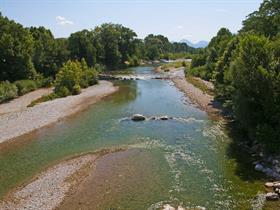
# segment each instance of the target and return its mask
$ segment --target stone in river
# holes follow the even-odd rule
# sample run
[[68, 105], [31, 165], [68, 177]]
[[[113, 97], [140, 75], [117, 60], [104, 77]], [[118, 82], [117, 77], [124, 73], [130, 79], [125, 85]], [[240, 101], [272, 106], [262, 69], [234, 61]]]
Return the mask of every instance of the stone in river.
[[280, 188], [280, 182], [275, 182], [273, 183], [275, 188]]
[[174, 210], [176, 209], [168, 204], [167, 204], [163, 206], [163, 210]]
[[279, 200], [279, 195], [276, 193], [269, 192], [271, 193], [267, 193], [265, 196], [267, 201], [275, 201]]
[[274, 187], [274, 183], [272, 182], [267, 182], [266, 184], [265, 182], [265, 187], [270, 188]]
[[160, 119], [163, 120], [168, 120], [169, 119], [168, 116], [161, 116]]
[[146, 117], [140, 114], [134, 114], [131, 118], [131, 120], [136, 121], [142, 121], [146, 120]]

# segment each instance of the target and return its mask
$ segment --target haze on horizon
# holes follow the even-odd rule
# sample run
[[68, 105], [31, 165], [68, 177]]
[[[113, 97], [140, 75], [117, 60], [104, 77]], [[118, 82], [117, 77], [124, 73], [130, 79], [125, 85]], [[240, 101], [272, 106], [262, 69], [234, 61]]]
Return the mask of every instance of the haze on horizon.
[[217, 32], [221, 27], [225, 27], [235, 33], [242, 27], [242, 20], [249, 14], [258, 9], [262, 0], [172, 0], [99, 0], [62, 0], [58, 1], [52, 0], [0, 0], [0, 10], [2, 14], [22, 24], [27, 27], [32, 26], [43, 26], [51, 30], [55, 37], [67, 37], [74, 32], [85, 29], [89, 29], [106, 22], [119, 23], [134, 30], [140, 38], [144, 38], [147, 34], [161, 34], [168, 37], [170, 41], [178, 41], [185, 39], [195, 42], [202, 40], [209, 41]]

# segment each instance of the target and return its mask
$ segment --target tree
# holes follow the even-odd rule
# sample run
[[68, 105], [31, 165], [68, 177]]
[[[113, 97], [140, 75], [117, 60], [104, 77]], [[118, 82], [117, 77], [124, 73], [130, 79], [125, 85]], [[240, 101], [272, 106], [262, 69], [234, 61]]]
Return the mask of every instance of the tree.
[[233, 83], [232, 72], [230, 68], [230, 66], [235, 56], [238, 52], [239, 38], [238, 36], [235, 36], [228, 44], [225, 50], [223, 55], [221, 56], [216, 64], [216, 67], [214, 73], [215, 97], [220, 100], [224, 102], [227, 107], [231, 107], [232, 105], [232, 94], [234, 90]]
[[[233, 74], [233, 82], [235, 89], [233, 97], [233, 105], [235, 116], [242, 126], [247, 132], [250, 139], [257, 139], [262, 142], [266, 142], [268, 146], [275, 140], [279, 141], [280, 136], [277, 136], [279, 125], [279, 119], [273, 116], [279, 116], [280, 112], [279, 107], [279, 88], [276, 92], [277, 86], [275, 86], [278, 82], [279, 73], [275, 74], [276, 73], [271, 67], [271, 57], [270, 44], [268, 39], [262, 36], [252, 35], [245, 35], [240, 42], [239, 54], [233, 62], [231, 66]], [[268, 139], [273, 136], [278, 138], [275, 139]], [[263, 134], [269, 135], [266, 138]]]
[[69, 43], [68, 43], [71, 56], [71, 58], [81, 60], [82, 58], [86, 58], [85, 59], [88, 64], [88, 65], [93, 66], [96, 64], [96, 49], [94, 45], [93, 33], [92, 32], [87, 30], [83, 30], [75, 33], [72, 33], [69, 38]]
[[242, 32], [248, 32], [250, 31], [254, 33], [264, 35], [268, 37], [272, 37], [277, 35], [278, 32], [279, 34], [280, 28], [280, 1], [278, 0], [264, 0], [262, 4], [260, 6], [259, 10], [254, 12], [249, 15], [248, 15], [247, 19], [243, 21], [243, 27], [241, 31]]
[[32, 78], [35, 76], [36, 72], [33, 66], [32, 60], [33, 46], [33, 40], [28, 30], [24, 28], [19, 24], [7, 18], [2, 16], [0, 12], [0, 70], [1, 68], [0, 75], [0, 81], [6, 80], [13, 81], [23, 79]]
[[55, 60], [56, 57], [55, 52], [56, 54], [56, 49], [55, 40], [50, 30], [47, 29], [43, 27], [31, 27], [29, 30], [32, 35], [34, 42], [34, 49], [33, 58], [32, 58], [35, 68], [38, 72], [43, 74], [45, 76], [54, 76], [57, 71], [58, 67], [58, 66]]
[[82, 70], [81, 63], [77, 61], [70, 61], [70, 60], [66, 62], [59, 71], [56, 76], [55, 85], [55, 93], [59, 95], [60, 96], [66, 96], [70, 94], [73, 94], [74, 91], [76, 86], [79, 85], [82, 77]]

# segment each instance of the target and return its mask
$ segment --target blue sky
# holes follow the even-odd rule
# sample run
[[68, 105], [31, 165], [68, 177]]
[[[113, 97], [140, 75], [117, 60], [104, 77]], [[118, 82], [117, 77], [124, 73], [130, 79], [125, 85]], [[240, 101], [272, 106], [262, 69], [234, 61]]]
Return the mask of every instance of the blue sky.
[[242, 27], [242, 22], [248, 14], [258, 9], [262, 0], [0, 0], [0, 10], [2, 14], [26, 26], [44, 26], [52, 31], [55, 37], [67, 37], [73, 32], [84, 29], [89, 29], [106, 22], [119, 23], [134, 30], [141, 39], [150, 33], [166, 35], [172, 41], [179, 41], [183, 39], [187, 39], [195, 42], [201, 40], [210, 40], [217, 32], [222, 27], [228, 27], [232, 32], [236, 32]]

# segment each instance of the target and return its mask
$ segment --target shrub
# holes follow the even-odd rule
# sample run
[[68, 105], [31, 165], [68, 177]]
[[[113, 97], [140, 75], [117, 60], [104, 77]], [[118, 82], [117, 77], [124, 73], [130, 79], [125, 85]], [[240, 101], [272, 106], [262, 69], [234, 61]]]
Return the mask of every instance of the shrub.
[[81, 88], [85, 88], [89, 86], [89, 85], [93, 85], [97, 83], [97, 73], [95, 69], [91, 68], [88, 67], [84, 59], [82, 59], [81, 63], [78, 61], [67, 61], [59, 71], [57, 75], [56, 74], [55, 87], [55, 93], [60, 96], [63, 97], [71, 94], [75, 95], [80, 93], [81, 92]]
[[106, 67], [104, 65], [100, 64], [95, 64], [94, 68], [97, 72], [101, 72], [106, 71]]
[[88, 79], [89, 85], [94, 85], [98, 83], [98, 75], [96, 70], [94, 69], [90, 69], [92, 70], [88, 70], [86, 73]]
[[37, 86], [39, 87], [48, 88], [46, 87], [51, 87], [53, 83], [53, 78], [51, 77], [45, 77], [47, 78], [43, 78], [39, 80], [37, 80]]
[[97, 82], [98, 78], [97, 73], [95, 69], [89, 69], [84, 71], [83, 70], [81, 80], [79, 84], [81, 86], [79, 87], [85, 88], [92, 85], [97, 84]]
[[80, 84], [81, 79], [82, 75], [82, 67], [80, 62], [76, 61], [67, 61], [59, 71], [56, 76], [55, 85], [55, 93], [56, 93], [63, 96], [67, 95], [66, 93], [70, 92], [70, 94], [72, 94], [73, 88], [76, 84]]
[[55, 94], [59, 97], [65, 97], [71, 95], [71, 93], [67, 87], [63, 86], [61, 87], [55, 88]]
[[31, 102], [28, 106], [28, 107], [32, 107], [39, 103], [45, 102], [48, 101], [53, 100], [59, 97], [57, 94], [53, 93], [52, 93], [48, 95], [45, 95]]
[[77, 95], [81, 93], [81, 89], [80, 85], [76, 84], [77, 85], [74, 85], [72, 92], [73, 95]]
[[17, 97], [18, 90], [16, 86], [16, 85], [13, 84], [7, 81], [5, 82], [1, 82], [0, 85], [0, 103], [10, 100], [16, 97]]
[[18, 90], [18, 95], [20, 96], [25, 94], [36, 89], [37, 89], [37, 85], [35, 81], [31, 80], [19, 80], [13, 83], [16, 85], [16, 86]]
[[206, 67], [204, 66], [198, 66], [200, 67], [190, 68], [187, 70], [187, 74], [197, 77], [201, 77], [203, 79], [207, 79], [206, 72]]

